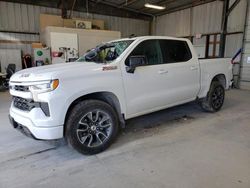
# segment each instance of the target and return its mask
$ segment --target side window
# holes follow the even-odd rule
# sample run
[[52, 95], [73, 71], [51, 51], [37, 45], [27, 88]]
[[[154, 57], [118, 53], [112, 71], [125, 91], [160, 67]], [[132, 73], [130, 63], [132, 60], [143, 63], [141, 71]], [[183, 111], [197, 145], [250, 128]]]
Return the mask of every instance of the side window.
[[[159, 64], [162, 63], [161, 49], [159, 44], [158, 40], [146, 40], [137, 45], [134, 50], [133, 50], [129, 56], [145, 56], [149, 65]], [[126, 63], [127, 66], [128, 64], [128, 59], [130, 58], [127, 58]]]
[[191, 59], [192, 57], [192, 55], [189, 48], [187, 43], [185, 41], [173, 40], [159, 40], [160, 45], [162, 53], [163, 63], [170, 63], [185, 62]]

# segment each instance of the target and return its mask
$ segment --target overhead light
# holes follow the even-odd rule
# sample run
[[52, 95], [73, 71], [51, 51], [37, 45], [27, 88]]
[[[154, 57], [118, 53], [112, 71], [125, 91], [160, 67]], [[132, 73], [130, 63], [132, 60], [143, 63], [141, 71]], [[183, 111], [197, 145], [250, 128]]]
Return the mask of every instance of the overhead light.
[[160, 6], [147, 3], [144, 5], [144, 6], [148, 8], [156, 9], [161, 10], [163, 10], [167, 7], [163, 6]]

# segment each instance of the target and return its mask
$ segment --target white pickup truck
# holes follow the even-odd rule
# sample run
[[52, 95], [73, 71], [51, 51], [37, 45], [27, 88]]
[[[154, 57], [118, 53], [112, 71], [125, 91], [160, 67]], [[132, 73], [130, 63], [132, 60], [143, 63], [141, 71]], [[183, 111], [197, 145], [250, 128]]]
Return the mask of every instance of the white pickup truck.
[[127, 38], [102, 44], [91, 50], [75, 62], [71, 63], [51, 65], [23, 70], [16, 73], [10, 78], [10, 93], [13, 97], [10, 109], [10, 120], [13, 126], [36, 139], [48, 140], [66, 137], [68, 141], [75, 149], [84, 154], [94, 154], [105, 150], [115, 139], [121, 127], [125, 126], [125, 120], [145, 114], [192, 101], [197, 100], [203, 109], [212, 112], [220, 110], [224, 101], [225, 90], [230, 87], [232, 76], [232, 67], [229, 59], [223, 58], [198, 60], [197, 56], [191, 43], [188, 39], [167, 37], [145, 36], [146, 37]]

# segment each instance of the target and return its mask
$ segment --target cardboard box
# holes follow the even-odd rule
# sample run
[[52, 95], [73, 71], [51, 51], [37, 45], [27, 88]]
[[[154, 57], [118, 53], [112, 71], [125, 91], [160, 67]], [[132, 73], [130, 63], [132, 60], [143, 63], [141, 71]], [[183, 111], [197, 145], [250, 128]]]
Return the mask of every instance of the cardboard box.
[[85, 21], [81, 20], [75, 20], [75, 22], [76, 28], [83, 29], [92, 29], [92, 23], [89, 21], [87, 21], [83, 20]]
[[64, 27], [75, 28], [75, 21], [77, 20], [90, 21], [92, 24], [92, 29], [106, 30], [105, 29], [105, 25], [104, 20], [91, 19], [79, 18], [65, 19], [61, 18], [61, 16], [45, 14], [40, 14], [40, 33], [42, 33], [48, 25], [49, 26]]
[[42, 43], [32, 43], [31, 45], [33, 49], [38, 48], [43, 48], [44, 47]]
[[96, 29], [105, 30], [105, 24], [104, 20], [98, 20], [92, 19], [94, 20], [89, 20], [92, 21], [92, 29]]
[[40, 14], [40, 33], [42, 33], [47, 26], [52, 26], [63, 27], [63, 18], [62, 20], [61, 16], [52, 15], [46, 14]]
[[78, 18], [74, 18], [72, 19], [63, 19], [63, 26], [65, 27], [72, 28], [76, 28], [76, 20], [79, 20], [88, 21], [92, 23], [92, 29], [96, 29], [103, 30], [105, 29], [104, 25], [104, 21], [103, 20], [87, 19]]
[[88, 21], [92, 23], [92, 29], [106, 30], [105, 29], [105, 27], [104, 20], [89, 19], [75, 18], [72, 19], [75, 20], [79, 20]]
[[75, 21], [72, 19], [63, 19], [63, 26], [66, 27], [71, 28], [75, 28]]

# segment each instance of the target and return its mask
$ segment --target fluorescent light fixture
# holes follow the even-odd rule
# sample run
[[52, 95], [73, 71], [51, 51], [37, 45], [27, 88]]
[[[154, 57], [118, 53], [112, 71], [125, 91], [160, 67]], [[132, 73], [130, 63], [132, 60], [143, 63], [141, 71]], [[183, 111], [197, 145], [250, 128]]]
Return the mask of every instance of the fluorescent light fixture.
[[161, 10], [163, 10], [167, 7], [163, 6], [160, 6], [147, 3], [144, 5], [144, 6], [148, 8], [156, 9]]

